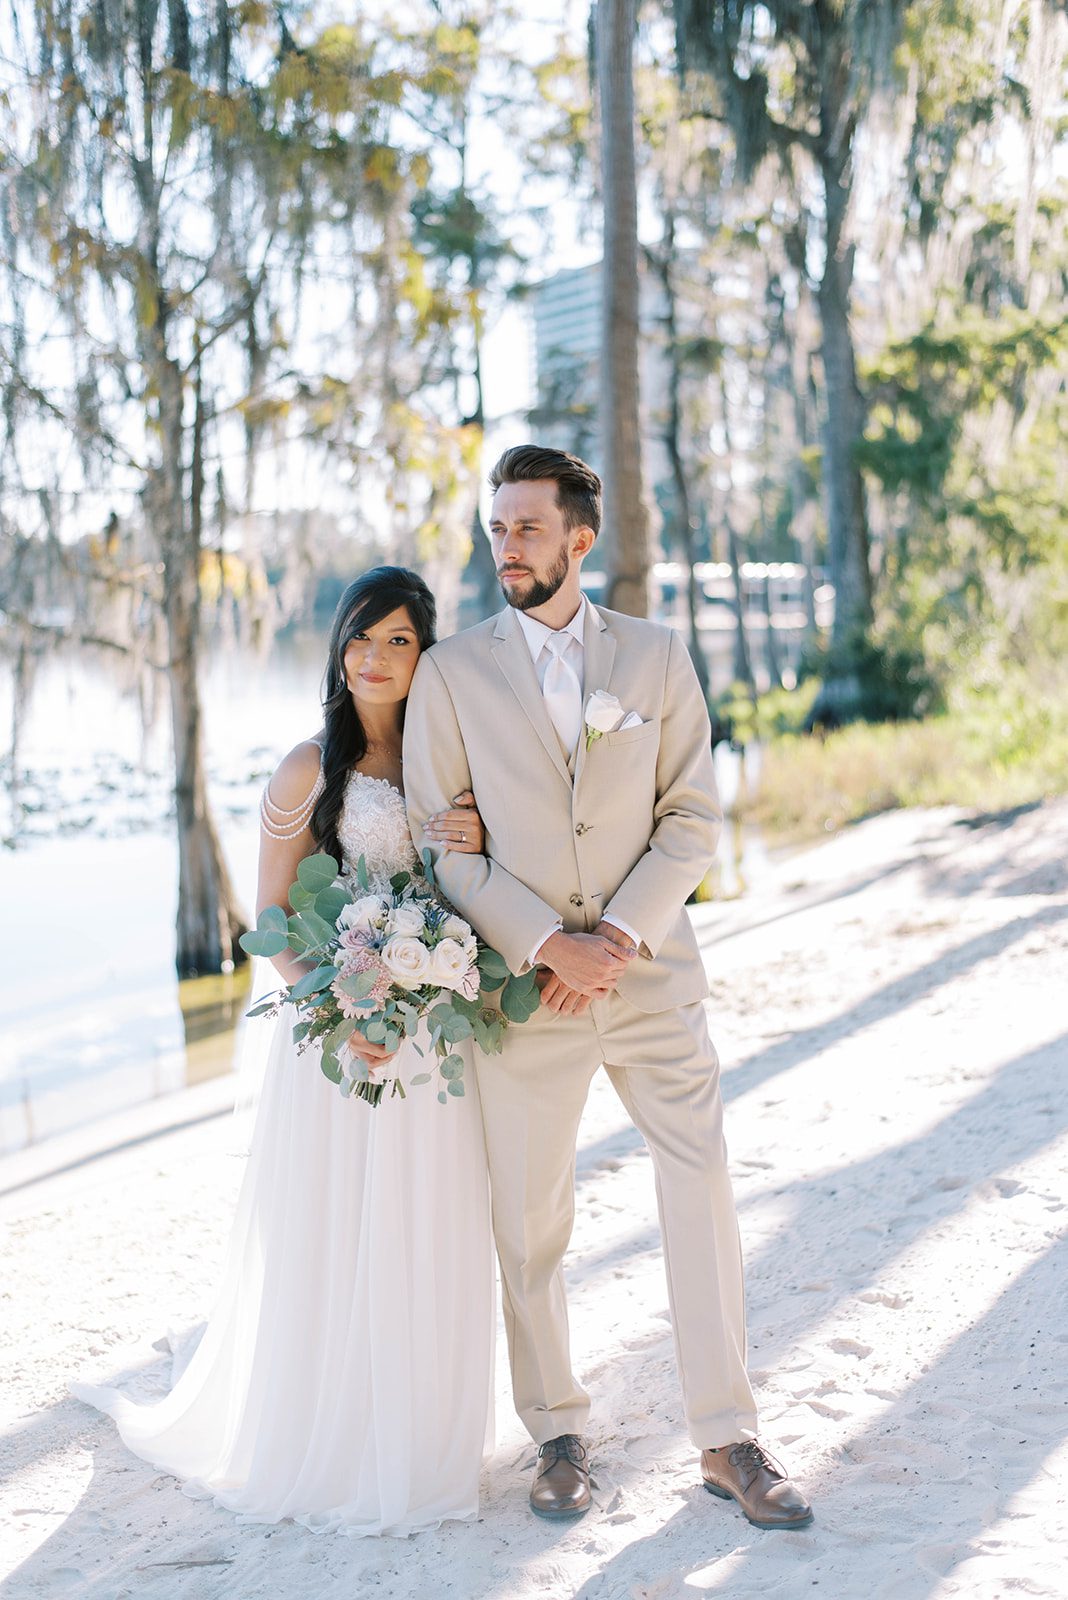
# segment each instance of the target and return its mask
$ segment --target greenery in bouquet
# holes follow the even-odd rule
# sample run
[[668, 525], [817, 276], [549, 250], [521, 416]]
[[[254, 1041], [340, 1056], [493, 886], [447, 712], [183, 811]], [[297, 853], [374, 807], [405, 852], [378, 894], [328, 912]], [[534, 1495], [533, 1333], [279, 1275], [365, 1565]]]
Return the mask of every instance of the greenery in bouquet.
[[288, 1003], [298, 1011], [292, 1035], [300, 1050], [319, 1042], [322, 1072], [345, 1093], [377, 1105], [387, 1087], [404, 1098], [406, 1088], [399, 1077], [372, 1079], [372, 1070], [346, 1047], [354, 1031], [393, 1052], [407, 1038], [420, 1056], [425, 1052], [416, 1038], [423, 1020], [436, 1062], [409, 1080], [410, 1085], [426, 1084], [437, 1074], [439, 1102], [464, 1095], [464, 1059], [455, 1047], [469, 1037], [485, 1054], [500, 1053], [505, 1027], [526, 1021], [538, 1008], [540, 998], [533, 972], [515, 978], [501, 955], [483, 943], [437, 892], [430, 853], [424, 850], [422, 868], [396, 873], [386, 885], [371, 885], [362, 856], [352, 877], [342, 874], [335, 859], [321, 852], [301, 860], [289, 893], [290, 915], [280, 906], [267, 907], [240, 943], [248, 954], [270, 958], [289, 950], [315, 965], [295, 983], [256, 1003], [248, 1016], [276, 1015]]

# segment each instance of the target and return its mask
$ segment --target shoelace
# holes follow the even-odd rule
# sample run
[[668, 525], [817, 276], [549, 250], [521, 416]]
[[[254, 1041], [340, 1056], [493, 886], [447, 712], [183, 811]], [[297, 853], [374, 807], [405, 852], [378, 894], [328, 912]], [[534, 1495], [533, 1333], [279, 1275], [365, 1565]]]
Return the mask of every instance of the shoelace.
[[588, 1471], [586, 1464], [588, 1453], [579, 1436], [565, 1435], [547, 1442], [540, 1447], [538, 1453], [539, 1461], [551, 1453], [552, 1457], [546, 1470], [549, 1470], [561, 1460], [566, 1460], [580, 1470]]
[[734, 1446], [727, 1455], [729, 1463], [740, 1470], [750, 1470], [754, 1476], [764, 1467], [783, 1479], [788, 1476], [781, 1464], [756, 1440], [746, 1440]]

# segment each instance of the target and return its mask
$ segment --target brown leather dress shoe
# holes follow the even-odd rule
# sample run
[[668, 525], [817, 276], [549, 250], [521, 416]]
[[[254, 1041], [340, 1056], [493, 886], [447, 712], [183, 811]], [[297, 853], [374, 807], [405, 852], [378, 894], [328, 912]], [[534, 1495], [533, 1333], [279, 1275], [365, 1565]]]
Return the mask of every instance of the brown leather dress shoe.
[[754, 1439], [716, 1449], [707, 1449], [702, 1452], [701, 1462], [704, 1485], [709, 1492], [723, 1499], [734, 1498], [751, 1524], [762, 1529], [800, 1529], [814, 1521], [811, 1507], [774, 1457]]
[[544, 1443], [538, 1451], [538, 1466], [529, 1497], [531, 1509], [539, 1516], [552, 1519], [574, 1518], [585, 1514], [591, 1504], [587, 1448], [579, 1436], [563, 1435]]

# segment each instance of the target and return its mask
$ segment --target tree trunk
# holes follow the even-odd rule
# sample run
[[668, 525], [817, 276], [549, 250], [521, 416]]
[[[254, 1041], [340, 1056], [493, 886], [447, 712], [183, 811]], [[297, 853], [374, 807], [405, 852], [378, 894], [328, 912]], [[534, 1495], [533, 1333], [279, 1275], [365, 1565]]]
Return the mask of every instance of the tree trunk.
[[638, 375], [639, 299], [633, 73], [633, 44], [636, 26], [636, 0], [599, 0], [597, 11], [597, 75], [600, 107], [602, 182], [604, 216], [603, 291], [599, 417], [605, 522], [608, 544], [606, 601], [609, 606], [635, 616], [649, 615], [649, 517], [643, 494]]
[[735, 682], [742, 684], [747, 690], [751, 698], [755, 698], [756, 691], [745, 623], [745, 599], [741, 575], [741, 555], [739, 543], [730, 513], [725, 504], [723, 516], [727, 533], [728, 557], [732, 572], [732, 581], [736, 627], [735, 631], [733, 677]]
[[472, 550], [467, 569], [476, 582], [476, 603], [479, 621], [501, 609], [502, 599], [490, 542], [483, 524], [479, 507], [476, 500], [471, 529]]
[[863, 431], [863, 405], [857, 381], [850, 317], [850, 296], [853, 273], [854, 247], [844, 240], [844, 226], [848, 194], [837, 159], [821, 163], [826, 205], [826, 259], [818, 293], [821, 327], [826, 414], [824, 428], [823, 478], [826, 500], [830, 572], [836, 598], [832, 638], [835, 645], [855, 638], [872, 624], [872, 606], [868, 526], [863, 484], [856, 453]]
[[[471, 527], [472, 548], [468, 567], [476, 582], [476, 603], [479, 621], [500, 609], [502, 601], [491, 544], [482, 521], [477, 489]], [[482, 325], [480, 315], [474, 319], [473, 336], [473, 374], [475, 389], [475, 411], [469, 421], [478, 427], [480, 444], [480, 468], [485, 428], [481, 349]], [[472, 252], [469, 263], [468, 283], [473, 297], [478, 291], [477, 256]], [[479, 471], [479, 487], [482, 481]]]
[[704, 697], [708, 701], [710, 689], [708, 665], [700, 639], [698, 625], [699, 589], [695, 573], [696, 545], [687, 476], [681, 450], [681, 378], [675, 292], [671, 272], [675, 246], [675, 218], [670, 210], [665, 213], [663, 237], [657, 267], [665, 298], [664, 320], [668, 359], [669, 405], [664, 439], [671, 467], [675, 496], [678, 541], [686, 571], [686, 597], [689, 634], [689, 650]]
[[778, 647], [772, 620], [772, 610], [770, 588], [771, 577], [766, 573], [763, 580], [761, 592], [766, 625], [765, 644], [765, 663], [769, 679], [769, 686], [773, 689], [782, 689], [783, 683]]
[[200, 605], [199, 574], [199, 509], [187, 515], [183, 493], [183, 376], [177, 363], [166, 353], [163, 329], [152, 329], [155, 360], [152, 365], [159, 396], [161, 460], [155, 479], [155, 506], [164, 570], [164, 610], [168, 635], [168, 669], [175, 768], [175, 796], [179, 860], [176, 966], [180, 977], [227, 971], [245, 959], [237, 940], [247, 925], [240, 912], [210, 810], [205, 779], [198, 676]]
[[733, 680], [745, 686], [751, 699], [755, 700], [756, 691], [745, 623], [745, 599], [741, 573], [742, 560], [739, 542], [733, 520], [730, 503], [732, 488], [733, 448], [726, 377], [721, 364], [718, 387], [721, 410], [720, 419], [728, 472], [728, 486], [724, 492], [722, 518], [727, 537], [727, 557], [731, 568], [735, 623]]

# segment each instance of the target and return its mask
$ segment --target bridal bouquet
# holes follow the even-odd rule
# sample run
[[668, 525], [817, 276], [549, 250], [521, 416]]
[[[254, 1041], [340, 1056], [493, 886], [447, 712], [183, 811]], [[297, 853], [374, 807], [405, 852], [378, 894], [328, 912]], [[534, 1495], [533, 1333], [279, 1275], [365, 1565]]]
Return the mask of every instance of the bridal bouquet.
[[[469, 926], [436, 893], [430, 854], [426, 851], [422, 872], [399, 872], [389, 880], [388, 890], [371, 890], [362, 856], [354, 880], [340, 874], [337, 861], [321, 852], [301, 861], [289, 893], [291, 916], [280, 906], [269, 906], [239, 942], [248, 954], [271, 958], [287, 949], [315, 963], [314, 969], [293, 984], [253, 1006], [248, 1016], [275, 1015], [288, 1003], [298, 1012], [292, 1034], [300, 1049], [320, 1040], [322, 1072], [344, 1092], [377, 1106], [388, 1083], [392, 1094], [406, 1095], [400, 1078], [372, 1081], [369, 1065], [353, 1056], [347, 1045], [354, 1031], [392, 1051], [416, 1034], [424, 1018], [436, 1060], [439, 1102], [464, 1094], [462, 1057], [452, 1046], [471, 1037], [485, 1053], [499, 1053], [505, 1027], [528, 1020], [541, 1001], [533, 972], [519, 979], [511, 975], [503, 957], [480, 941]], [[435, 1074], [432, 1069], [413, 1076], [411, 1085], [428, 1083]]]

